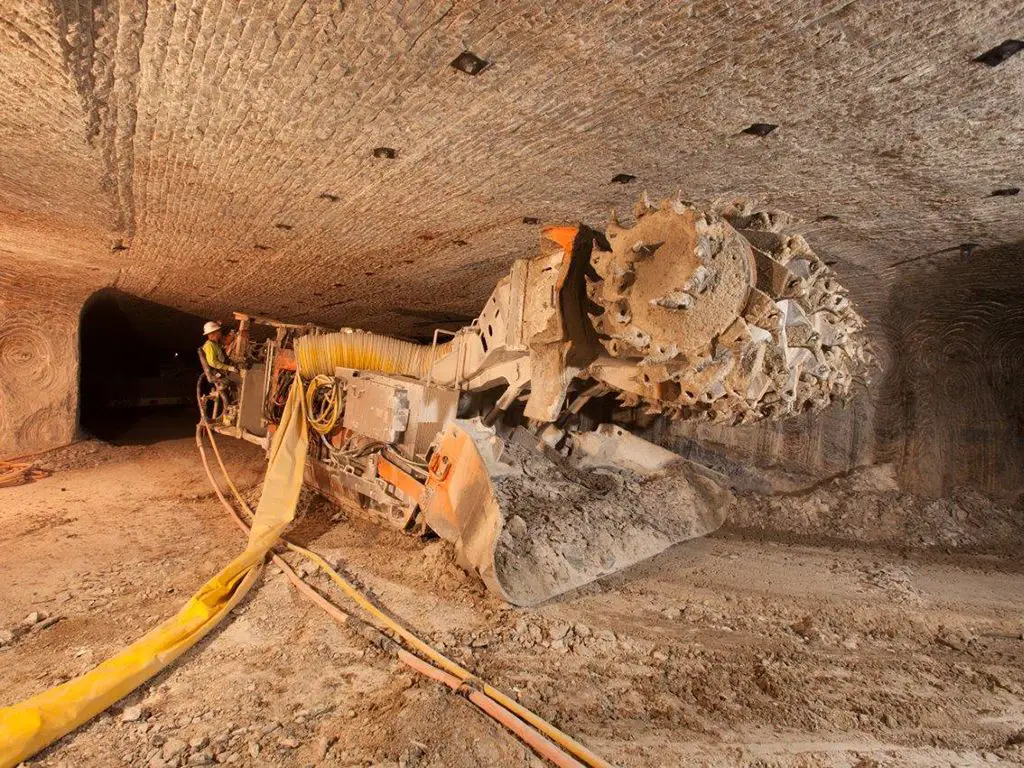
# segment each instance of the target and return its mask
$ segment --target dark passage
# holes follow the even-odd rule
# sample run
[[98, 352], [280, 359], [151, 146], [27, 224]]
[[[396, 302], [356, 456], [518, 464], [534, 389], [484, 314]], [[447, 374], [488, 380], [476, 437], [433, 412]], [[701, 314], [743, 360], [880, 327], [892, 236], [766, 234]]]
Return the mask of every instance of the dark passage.
[[200, 370], [196, 351], [202, 341], [202, 318], [111, 289], [105, 289], [92, 296], [83, 309], [80, 324], [80, 428], [90, 435], [115, 444], [135, 444], [191, 435], [196, 421], [195, 389]]

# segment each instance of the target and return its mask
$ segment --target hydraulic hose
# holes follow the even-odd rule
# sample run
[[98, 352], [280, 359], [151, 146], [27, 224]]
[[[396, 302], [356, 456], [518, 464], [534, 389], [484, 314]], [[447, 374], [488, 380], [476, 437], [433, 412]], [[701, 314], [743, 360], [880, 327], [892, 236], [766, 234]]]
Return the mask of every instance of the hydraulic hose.
[[317, 375], [310, 382], [305, 392], [307, 411], [307, 421], [313, 430], [322, 435], [329, 435], [335, 427], [341, 411], [341, 395], [337, 382], [333, 377], [326, 375]]
[[23, 462], [0, 460], [0, 488], [11, 487], [23, 484], [49, 476], [50, 472], [36, 467], [32, 462]]
[[[327, 600], [301, 578], [287, 562], [276, 553], [271, 552], [272, 562], [279, 567], [292, 584], [307, 598], [315, 603], [339, 622], [346, 623], [351, 617], [342, 611]], [[198, 449], [211, 485], [222, 504], [231, 513], [234, 520], [243, 532], [247, 534], [251, 527], [240, 517], [215, 482], [202, 442], [201, 436], [204, 425], [200, 424], [197, 428], [196, 439]]]
[[[45, 450], [0, 460], [0, 487], [11, 487], [41, 479], [50, 476], [51, 471], [42, 469], [36, 466], [34, 462], [25, 460], [41, 456], [49, 452]], [[74, 445], [81, 441], [77, 440], [69, 443], [67, 447]]]
[[[282, 537], [281, 541], [288, 549], [305, 557], [320, 567], [324, 572], [346, 595], [387, 629], [442, 670], [458, 679], [462, 685], [478, 690], [505, 709], [592, 768], [615, 768], [612, 764], [498, 689], [476, 678], [471, 672], [438, 651], [403, 626], [372, 602], [319, 555]], [[205, 428], [217, 463], [236, 501], [251, 519], [253, 512], [234, 484], [224, 464], [209, 424], [202, 418], [197, 433], [197, 442], [201, 441], [199, 428]], [[294, 585], [297, 581], [303, 585], [300, 589], [308, 596], [307, 589], [316, 596], [315, 602], [323, 608], [325, 603], [332, 609], [327, 612], [342, 621], [347, 620], [348, 616], [328, 602], [289, 568], [285, 572]], [[209, 480], [221, 502], [244, 527], [244, 523], [218, 487], [200, 443], [200, 451]], [[283, 563], [279, 556], [273, 555], [275, 564]]]
[[457, 692], [464, 692], [469, 701], [495, 720], [514, 732], [536, 752], [561, 768], [585, 768], [584, 764], [579, 762], [533, 728], [520, 720], [494, 700], [451, 675], [400, 648], [398, 652], [399, 659], [413, 670], [447, 686]]

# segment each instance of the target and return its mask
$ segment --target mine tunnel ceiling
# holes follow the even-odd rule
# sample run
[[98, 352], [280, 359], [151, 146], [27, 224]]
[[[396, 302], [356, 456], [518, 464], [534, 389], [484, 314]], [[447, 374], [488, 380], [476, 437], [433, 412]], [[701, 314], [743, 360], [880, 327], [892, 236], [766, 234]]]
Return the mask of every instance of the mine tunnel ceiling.
[[513, 258], [536, 252], [541, 223], [603, 223], [613, 207], [626, 219], [636, 197], [750, 195], [804, 218], [809, 240], [836, 269], [868, 316], [908, 262], [970, 258], [971, 251], [1023, 242], [1024, 77], [1023, 22], [1014, 3], [948, 2], [940, 14], [905, 3], [788, 3], [774, 12], [717, 3], [596, 4], [587, 2], [444, 2], [367, 10], [354, 3], [202, 3], [40, 4], [26, 0], [5, 5], [0, 62], [0, 255], [13, 285], [44, 281], [50, 294], [86, 294], [105, 285], [193, 313], [226, 317], [233, 310], [418, 335], [436, 324], [456, 325], [472, 317]]

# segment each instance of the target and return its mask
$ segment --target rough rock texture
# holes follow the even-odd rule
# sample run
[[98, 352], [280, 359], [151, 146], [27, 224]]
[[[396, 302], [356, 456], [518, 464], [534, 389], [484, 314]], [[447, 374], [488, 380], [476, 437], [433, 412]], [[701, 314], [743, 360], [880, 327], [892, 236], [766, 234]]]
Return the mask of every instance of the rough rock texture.
[[878, 438], [877, 459], [897, 462], [904, 485], [933, 496], [962, 485], [973, 485], [987, 492], [1013, 498], [1024, 491], [1024, 335], [1024, 248], [1003, 248], [943, 265], [916, 264], [894, 283], [884, 329], [892, 350], [886, 375], [875, 395], [878, 406], [875, 429]]
[[[75, 426], [75, 317], [89, 292], [107, 286], [192, 313], [224, 316], [234, 308], [372, 330], [418, 334], [440, 315], [473, 315], [513, 258], [536, 249], [537, 228], [523, 219], [600, 224], [612, 205], [625, 212], [640, 185], [661, 196], [681, 187], [694, 199], [749, 192], [808, 221], [807, 239], [836, 271], [867, 318], [891, 337], [910, 322], [898, 291], [922, 268], [937, 270], [933, 291], [940, 291], [963, 243], [1010, 248], [1024, 241], [1021, 196], [990, 194], [1022, 185], [1024, 55], [990, 68], [971, 59], [1022, 31], [1018, 2], [691, 2], [443, 2], [371, 4], [319, 0], [254, 3], [219, 0], [93, 2], [8, 0], [0, 24], [0, 325], [23, 329], [0, 334], [0, 357], [17, 371], [1, 370], [0, 456], [66, 441]], [[874, 432], [841, 416], [820, 421], [796, 447], [781, 436], [800, 423], [756, 431], [758, 448], [769, 460], [804, 455], [815, 470], [853, 464], [874, 453]], [[897, 425], [905, 467], [900, 476], [926, 487], [956, 451], [926, 457], [970, 437], [972, 427], [912, 408]], [[997, 428], [985, 429], [1001, 441], [966, 463], [965, 475], [981, 469], [985, 487], [1005, 492], [1021, 479], [1020, 461]], [[911, 356], [894, 374], [910, 388], [931, 382], [932, 361]], [[1001, 274], [966, 271], [958, 291], [1007, 286]], [[448, 66], [466, 48], [491, 62], [475, 77]], [[994, 303], [975, 324], [980, 351], [988, 330], [1008, 321]], [[764, 138], [741, 132], [756, 121], [780, 126]], [[986, 423], [1006, 420], [994, 403], [973, 418]], [[948, 321], [924, 298], [919, 310], [941, 326]], [[39, 311], [52, 343], [31, 336]], [[954, 471], [939, 473], [943, 486], [963, 479]], [[914, 444], [939, 433], [952, 443]], [[618, 173], [637, 177], [631, 184], [610, 183]]]
[[[918, 508], [891, 528], [899, 548], [884, 548], [872, 512], [901, 501], [890, 479], [871, 469], [813, 494], [771, 499], [778, 522], [810, 535], [780, 547], [757, 499], [742, 499], [735, 521], [760, 527], [749, 534], [727, 530], [692, 542], [532, 610], [512, 609], [454, 564], [452, 546], [442, 541], [425, 542], [380, 525], [360, 512], [303, 499], [290, 536], [337, 565], [412, 629], [469, 669], [623, 768], [694, 766], [736, 768], [1019, 766], [1024, 762], [1024, 660], [1021, 549], [1009, 550], [1005, 522], [965, 499]], [[412, 674], [354, 620], [339, 625], [301, 598], [273, 566], [228, 621], [168, 671], [31, 761], [24, 768], [210, 765], [266, 767], [541, 768], [527, 748], [452, 692]], [[140, 447], [91, 446], [88, 455], [63, 449], [47, 459], [55, 475], [5, 491], [0, 509], [0, 704], [12, 703], [84, 672], [173, 612], [244, 541], [196, 468], [191, 436]], [[221, 440], [225, 460], [242, 492], [258, 497], [263, 453], [243, 441]], [[355, 611], [322, 572], [286, 554], [312, 584], [345, 611]], [[929, 552], [911, 533], [942, 533]], [[960, 550], [989, 542], [997, 551], [970, 555]], [[867, 510], [854, 500], [869, 493]]]
[[893, 465], [880, 464], [854, 471], [847, 475], [823, 482], [808, 490], [771, 495], [744, 494], [731, 512], [730, 527], [750, 531], [756, 535], [804, 540], [852, 541], [883, 546], [1004, 553], [1013, 558], [1024, 549], [1024, 519], [1017, 510], [997, 505], [976, 491], [962, 489], [942, 499], [930, 499], [901, 491]]
[[47, 303], [41, 307], [38, 299], [22, 300], [0, 293], [0, 433], [0, 455], [16, 455], [43, 447], [69, 443], [75, 435], [78, 396], [77, 375], [77, 340], [78, 312], [65, 304]]

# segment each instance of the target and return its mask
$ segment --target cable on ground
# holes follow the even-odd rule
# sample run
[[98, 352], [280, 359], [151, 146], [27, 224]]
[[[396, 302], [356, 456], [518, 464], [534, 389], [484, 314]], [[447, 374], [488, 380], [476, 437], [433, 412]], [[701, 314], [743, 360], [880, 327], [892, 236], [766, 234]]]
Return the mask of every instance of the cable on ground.
[[[319, 555], [282, 537], [281, 541], [284, 546], [314, 562], [344, 593], [377, 622], [374, 626], [391, 640], [414, 650], [430, 661], [408, 654], [400, 659], [420, 672], [448, 685], [448, 676], [458, 681], [458, 689], [482, 694], [491, 704], [469, 695], [470, 701], [511, 730], [540, 754], [560, 767], [575, 768], [581, 765], [593, 768], [614, 768], [610, 763], [501, 691], [478, 679], [469, 671], [425, 642], [372, 602]], [[196, 438], [209, 481], [220, 501], [244, 530], [248, 530], [246, 523], [223, 494], [214, 477], [202, 443], [202, 432], [204, 428], [222, 474], [236, 501], [252, 520], [253, 511], [238, 490], [227, 471], [217, 446], [213, 431], [205, 419], [201, 419]], [[323, 609], [336, 620], [345, 623], [352, 617], [336, 607], [300, 578], [278, 554], [272, 554], [273, 560], [302, 594]], [[495, 717], [493, 704], [510, 716]], [[409, 664], [410, 659], [419, 659], [418, 665]]]
[[51, 473], [47, 470], [37, 467], [31, 462], [9, 461], [0, 460], [0, 488], [14, 487], [48, 477]]

